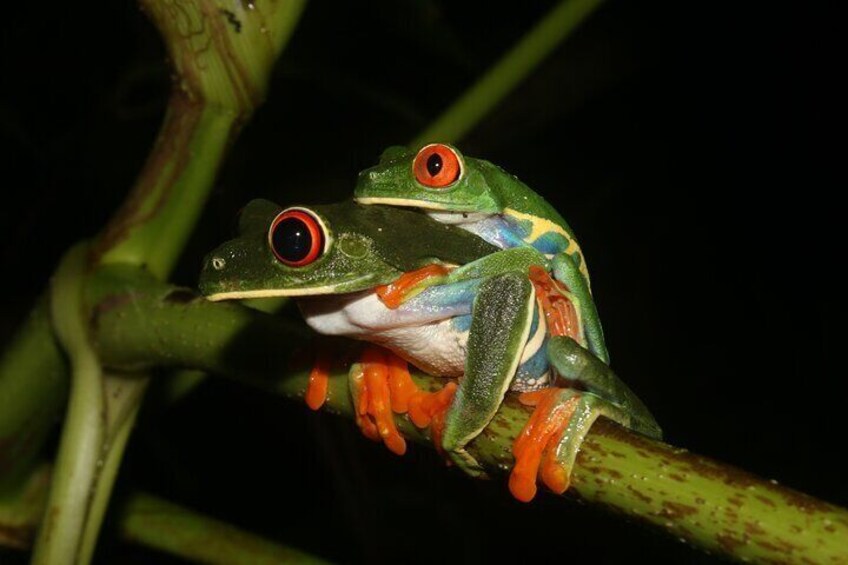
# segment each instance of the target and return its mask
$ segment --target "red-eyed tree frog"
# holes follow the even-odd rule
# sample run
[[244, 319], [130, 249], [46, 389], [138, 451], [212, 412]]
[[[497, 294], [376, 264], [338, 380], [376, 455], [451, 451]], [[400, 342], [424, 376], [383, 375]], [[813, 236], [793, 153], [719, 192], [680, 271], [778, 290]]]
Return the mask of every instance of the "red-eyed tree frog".
[[379, 204], [422, 209], [439, 222], [458, 225], [502, 249], [524, 246], [532, 247], [550, 258], [555, 279], [566, 285], [573, 297], [584, 333], [574, 338], [608, 365], [609, 359], [601, 324], [590, 289], [590, 281], [585, 259], [572, 230], [558, 212], [539, 195], [514, 176], [488, 161], [465, 156], [451, 144], [429, 143], [415, 150], [399, 147], [392, 147], [383, 152], [379, 164], [360, 173], [354, 194], [355, 200], [362, 204]]
[[383, 206], [361, 206], [350, 203], [282, 208], [266, 201], [254, 201], [241, 213], [240, 235], [206, 256], [199, 289], [211, 300], [295, 296], [307, 324], [321, 334], [347, 336], [381, 346], [431, 375], [453, 378], [440, 392], [426, 393], [416, 390], [403, 362], [375, 347], [367, 348], [358, 369], [351, 372], [350, 383], [359, 425], [367, 436], [381, 440], [394, 452], [403, 454], [406, 445], [394, 426], [392, 411], [407, 414], [418, 427], [430, 426], [432, 436], [450, 458], [469, 474], [482, 475], [482, 469], [465, 448], [492, 420], [508, 390], [523, 392], [522, 401], [537, 408], [514, 446], [515, 463], [510, 479], [510, 491], [522, 501], [534, 498], [538, 477], [555, 492], [565, 491], [578, 448], [594, 420], [601, 415], [656, 438], [661, 431], [647, 409], [607, 366], [573, 339], [583, 331], [572, 303], [574, 296], [548, 275], [549, 260], [533, 247], [525, 246], [501, 251], [466, 230], [439, 223], [418, 212]]

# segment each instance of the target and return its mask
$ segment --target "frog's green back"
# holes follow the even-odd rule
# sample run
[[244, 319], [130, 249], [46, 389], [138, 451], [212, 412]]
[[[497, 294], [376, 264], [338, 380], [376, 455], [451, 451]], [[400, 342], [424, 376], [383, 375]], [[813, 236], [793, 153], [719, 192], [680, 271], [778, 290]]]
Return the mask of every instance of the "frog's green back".
[[561, 226], [572, 239], [573, 232], [561, 215], [541, 196], [516, 177], [491, 162], [480, 159], [466, 158], [466, 161], [473, 163], [481, 172], [490, 190], [495, 194], [497, 199], [503, 206], [502, 212], [513, 210], [526, 215], [544, 219]]

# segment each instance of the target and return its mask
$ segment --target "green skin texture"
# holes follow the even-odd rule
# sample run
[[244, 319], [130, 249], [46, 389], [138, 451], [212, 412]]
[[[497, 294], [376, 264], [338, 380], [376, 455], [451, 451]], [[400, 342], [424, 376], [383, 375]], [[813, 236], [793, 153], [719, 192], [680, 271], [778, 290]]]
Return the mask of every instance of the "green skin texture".
[[[239, 224], [240, 237], [227, 242], [206, 257], [198, 288], [211, 300], [249, 298], [259, 296], [310, 296], [364, 291], [396, 280], [402, 273], [438, 261], [463, 265], [432, 284], [449, 284], [477, 278], [482, 280], [473, 304], [465, 372], [445, 418], [442, 445], [448, 455], [470, 475], [482, 475], [482, 467], [463, 449], [486, 427], [500, 406], [514, 375], [530, 330], [535, 294], [526, 272], [534, 264], [549, 270], [551, 261], [530, 246], [501, 251], [459, 227], [441, 224], [420, 213], [387, 206], [360, 206], [349, 202], [333, 205], [308, 207], [330, 233], [331, 242], [322, 256], [309, 265], [290, 268], [276, 259], [268, 244], [267, 233], [272, 220], [283, 209], [267, 201], [252, 201], [242, 212]], [[647, 409], [604, 363], [568, 337], [552, 337], [547, 348], [550, 362], [560, 375], [576, 383], [587, 392], [562, 389], [560, 399], [563, 403], [577, 396], [577, 409], [557, 448], [558, 459], [570, 473], [579, 446], [595, 419], [601, 415], [656, 438], [661, 432]]]
[[539, 195], [514, 176], [488, 161], [464, 156], [457, 148], [447, 144], [459, 158], [461, 175], [452, 185], [440, 188], [431, 188], [423, 185], [416, 180], [413, 170], [413, 162], [419, 151], [430, 144], [426, 144], [412, 151], [404, 147], [391, 147], [382, 153], [379, 164], [360, 173], [353, 198], [363, 204], [382, 204], [403, 207], [416, 207], [428, 210], [518, 217], [516, 211], [545, 231], [544, 224], [554, 223], [572, 244], [567, 252], [558, 254], [553, 260], [554, 277], [568, 286], [578, 306], [588, 349], [609, 365], [609, 358], [598, 313], [591, 294], [589, 277], [584, 258], [572, 230], [558, 212]]

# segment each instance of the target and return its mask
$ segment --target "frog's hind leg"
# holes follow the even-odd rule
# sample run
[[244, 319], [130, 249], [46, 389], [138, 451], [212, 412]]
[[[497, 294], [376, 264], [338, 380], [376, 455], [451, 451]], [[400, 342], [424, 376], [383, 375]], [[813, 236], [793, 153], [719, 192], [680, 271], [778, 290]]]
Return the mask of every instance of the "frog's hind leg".
[[661, 438], [661, 430], [647, 408], [613, 372], [607, 365], [572, 339], [565, 336], [552, 336], [547, 343], [547, 352], [550, 364], [563, 377], [583, 387], [585, 391], [568, 388], [552, 388], [521, 394], [521, 403], [537, 407], [513, 445], [513, 453], [516, 460], [510, 479], [510, 490], [518, 500], [529, 501], [535, 496], [537, 476], [552, 491], [562, 493], [567, 489], [578, 450], [595, 420], [600, 416], [604, 416], [624, 426], [651, 437]]
[[446, 413], [442, 446], [452, 461], [470, 475], [479, 476], [483, 474], [482, 468], [464, 448], [473, 439], [487, 426], [500, 406], [514, 376], [530, 331], [533, 313], [534, 290], [526, 275], [514, 271], [484, 279], [479, 287], [472, 311], [472, 320], [468, 336], [465, 375], [458, 387], [454, 400]]
[[647, 436], [660, 439], [662, 434], [661, 429], [645, 405], [615, 373], [605, 364], [572, 339], [564, 336], [555, 336], [550, 338], [547, 344], [547, 353], [549, 361], [559, 375], [579, 385], [618, 408], [629, 417], [619, 423]]

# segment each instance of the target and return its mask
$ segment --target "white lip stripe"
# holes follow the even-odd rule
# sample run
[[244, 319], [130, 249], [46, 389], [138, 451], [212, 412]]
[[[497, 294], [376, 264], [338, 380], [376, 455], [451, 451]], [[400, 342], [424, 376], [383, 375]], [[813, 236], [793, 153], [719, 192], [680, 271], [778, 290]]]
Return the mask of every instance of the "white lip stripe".
[[435, 203], [419, 200], [385, 197], [359, 197], [354, 199], [355, 201], [362, 204], [388, 204], [409, 207], [414, 207], [423, 209], [444, 210], [449, 210], [446, 206]]
[[[266, 289], [243, 291], [235, 291], [216, 293], [206, 296], [207, 300], [214, 301], [233, 299], [260, 298], [285, 297], [289, 297], [352, 293], [367, 289], [368, 287], [357, 289], [341, 291], [338, 290], [341, 285], [355, 285], [367, 282], [371, 280], [371, 275], [367, 275], [347, 281], [343, 281], [336, 285], [329, 285], [317, 287], [312, 287], [292, 289]], [[376, 286], [379, 283], [375, 282], [372, 286]]]
[[300, 289], [267, 289], [247, 291], [234, 291], [211, 294], [206, 297], [208, 301], [215, 301], [256, 298], [287, 297], [321, 295], [332, 294], [336, 292], [336, 287], [328, 286], [324, 287], [319, 287]]

